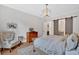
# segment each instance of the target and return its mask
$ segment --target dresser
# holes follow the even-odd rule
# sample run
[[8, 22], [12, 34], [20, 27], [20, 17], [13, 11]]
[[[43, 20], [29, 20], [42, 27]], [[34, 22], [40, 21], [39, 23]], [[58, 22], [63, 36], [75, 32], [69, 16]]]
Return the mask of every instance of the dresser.
[[38, 32], [32, 31], [33, 32], [28, 32], [26, 33], [27, 39], [27, 41], [28, 43], [33, 42], [34, 38], [37, 38], [38, 36]]

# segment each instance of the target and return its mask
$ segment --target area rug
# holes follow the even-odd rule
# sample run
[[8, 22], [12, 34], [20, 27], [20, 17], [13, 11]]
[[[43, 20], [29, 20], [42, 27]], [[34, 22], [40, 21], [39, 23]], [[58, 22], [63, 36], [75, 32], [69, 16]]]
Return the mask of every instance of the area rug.
[[33, 45], [30, 45], [30, 46], [23, 48], [19, 49], [17, 52], [18, 55], [46, 55], [46, 53], [37, 48], [35, 48], [34, 47], [35, 51], [34, 53], [33, 50]]

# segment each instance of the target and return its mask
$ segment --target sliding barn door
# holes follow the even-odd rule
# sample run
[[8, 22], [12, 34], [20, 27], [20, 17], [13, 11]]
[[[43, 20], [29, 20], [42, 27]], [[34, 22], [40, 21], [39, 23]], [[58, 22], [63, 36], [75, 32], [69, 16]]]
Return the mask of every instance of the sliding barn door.
[[73, 18], [71, 16], [70, 18], [66, 18], [65, 21], [65, 34], [69, 34], [73, 33]]

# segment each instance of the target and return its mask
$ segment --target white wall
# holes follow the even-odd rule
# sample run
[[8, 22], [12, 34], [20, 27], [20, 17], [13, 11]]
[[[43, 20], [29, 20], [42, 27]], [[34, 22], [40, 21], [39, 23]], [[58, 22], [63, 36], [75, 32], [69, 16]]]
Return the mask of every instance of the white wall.
[[28, 28], [33, 27], [36, 32], [37, 30], [40, 37], [42, 34], [42, 21], [44, 21], [40, 18], [26, 13], [24, 13], [20, 11], [7, 7], [0, 5], [0, 31], [9, 31], [8, 26], [7, 28], [7, 23], [13, 22], [17, 24], [17, 27], [15, 31], [18, 35], [22, 35], [22, 36], [26, 37], [26, 32], [28, 32]]
[[[38, 31], [39, 32], [39, 36], [41, 36], [42, 33], [44, 33], [42, 32], [42, 23], [43, 23], [43, 19], [40, 18], [29, 14], [31, 14], [24, 13], [20, 11], [11, 8], [0, 5], [0, 31], [7, 31], [9, 29], [6, 27], [6, 23], [8, 23], [8, 22], [13, 22], [18, 24], [18, 27], [16, 31], [20, 35], [26, 36], [26, 33], [27, 32], [29, 27], [34, 27], [36, 31]], [[74, 20], [73, 20], [73, 32], [79, 33], [79, 11], [78, 8], [77, 9], [74, 8], [74, 10], [72, 10], [70, 9], [69, 12], [63, 12], [61, 10], [59, 11], [59, 9], [57, 9], [56, 10], [54, 9], [55, 12], [60, 12], [55, 14], [53, 13], [53, 15], [52, 16], [53, 18], [51, 18], [51, 20], [55, 19], [55, 18], [61, 18], [61, 17], [65, 17], [65, 16], [73, 16], [74, 15], [78, 16], [78, 17], [74, 18]], [[65, 9], [63, 8], [63, 11], [66, 9], [67, 9], [67, 5]], [[70, 12], [70, 10], [72, 11]], [[64, 6], [63, 7], [64, 7]], [[55, 8], [55, 7], [54, 8]], [[61, 8], [60, 8], [61, 9]], [[38, 10], [38, 9], [37, 9]], [[26, 11], [27, 11], [27, 10]], [[68, 10], [67, 10], [68, 11]], [[50, 20], [49, 21], [50, 21]]]
[[76, 13], [78, 17], [74, 18], [73, 23], [73, 32], [78, 33], [79, 35], [79, 12], [77, 13]]

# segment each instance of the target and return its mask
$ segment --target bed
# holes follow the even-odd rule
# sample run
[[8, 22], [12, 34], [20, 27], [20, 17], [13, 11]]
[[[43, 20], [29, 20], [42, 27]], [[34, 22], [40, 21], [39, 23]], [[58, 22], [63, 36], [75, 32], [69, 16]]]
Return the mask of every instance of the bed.
[[46, 54], [51, 55], [79, 55], [79, 46], [78, 39], [77, 35], [73, 34], [72, 34], [68, 36], [60, 36], [56, 35], [44, 37], [36, 38], [36, 41], [35, 39], [34, 44], [35, 48], [38, 48], [46, 53]]
[[34, 46], [37, 48], [41, 49], [43, 51], [48, 54], [53, 54], [54, 56], [54, 54], [58, 55], [62, 54], [61, 55], [65, 53], [64, 51], [65, 49], [65, 42], [66, 36], [60, 36], [54, 35], [52, 36], [43, 37], [37, 38], [34, 42]]

